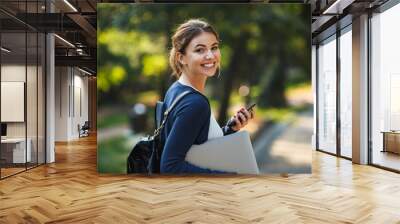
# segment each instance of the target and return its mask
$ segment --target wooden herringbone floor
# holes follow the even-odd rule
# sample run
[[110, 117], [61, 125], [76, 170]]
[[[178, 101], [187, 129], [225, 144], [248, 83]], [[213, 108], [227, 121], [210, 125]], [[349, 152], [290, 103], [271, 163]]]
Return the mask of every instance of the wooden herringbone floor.
[[374, 223], [400, 223], [400, 175], [372, 167], [355, 165], [348, 161], [318, 152], [313, 152], [313, 174], [308, 175], [270, 176], [237, 176], [213, 177], [209, 176], [185, 177], [152, 177], [99, 175], [96, 171], [96, 141], [94, 136], [67, 144], [56, 144], [56, 163], [40, 167], [0, 181], [0, 223], [173, 223]]

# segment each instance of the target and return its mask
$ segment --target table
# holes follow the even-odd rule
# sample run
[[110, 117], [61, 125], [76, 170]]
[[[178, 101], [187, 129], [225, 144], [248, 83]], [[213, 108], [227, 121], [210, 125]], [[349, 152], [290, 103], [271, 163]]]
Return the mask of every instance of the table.
[[400, 154], [400, 131], [384, 131], [380, 132], [383, 133], [383, 148], [382, 152], [390, 152], [398, 154]]
[[[20, 163], [31, 162], [31, 145], [32, 143], [30, 138], [27, 138], [25, 143], [25, 138], [4, 138], [6, 139], [1, 139], [1, 151], [1, 157], [7, 161], [5, 162], [16, 163]], [[25, 152], [25, 145], [26, 141], [28, 143], [27, 145], [27, 149]]]

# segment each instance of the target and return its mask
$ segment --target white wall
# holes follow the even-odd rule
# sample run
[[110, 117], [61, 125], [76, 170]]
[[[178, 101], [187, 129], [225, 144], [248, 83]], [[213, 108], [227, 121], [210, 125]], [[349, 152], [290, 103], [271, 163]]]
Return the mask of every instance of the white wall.
[[[1, 114], [1, 122], [25, 122], [24, 114], [25, 90], [25, 82], [7, 82], [1, 81], [1, 109], [2, 107]], [[37, 105], [33, 105], [35, 109]]]
[[55, 141], [68, 141], [68, 119], [69, 115], [68, 110], [69, 106], [68, 99], [69, 101], [68, 91], [70, 79], [67, 67], [56, 67], [55, 70]]
[[4, 81], [21, 81], [25, 82], [25, 75], [26, 73], [25, 68], [26, 70], [25, 64], [23, 65], [16, 65], [18, 64], [12, 65], [8, 64], [4, 65], [4, 63], [1, 67], [1, 80]]
[[67, 141], [79, 138], [78, 128], [78, 124], [82, 126], [88, 119], [88, 78], [81, 72], [78, 69], [70, 67], [56, 67], [56, 87], [55, 100], [56, 132], [55, 141]]
[[[43, 75], [40, 64], [38, 67], [34, 66], [14, 63], [15, 64], [3, 64], [1, 67], [1, 72], [2, 88], [5, 83], [2, 82], [24, 82], [26, 88], [19, 89], [18, 93], [24, 95], [20, 98], [23, 98], [19, 108], [13, 108], [9, 106], [3, 106], [1, 107], [2, 113], [20, 113], [22, 117], [22, 121], [12, 122], [7, 122], [7, 137], [12, 138], [24, 138], [26, 135], [32, 145], [28, 146], [31, 150], [32, 160], [34, 163], [38, 157], [40, 163], [44, 163], [44, 149], [44, 133], [45, 135], [44, 127], [45, 123], [44, 118], [44, 91]], [[4, 92], [6, 89], [2, 89], [2, 98], [8, 98], [6, 94], [11, 92]], [[26, 89], [26, 100], [24, 94]], [[24, 115], [26, 111], [26, 120]]]
[[[1, 67], [1, 80], [4, 81], [18, 81], [25, 82], [25, 76], [26, 72], [25, 70], [26, 68], [24, 63], [24, 65], [12, 64], [4, 65], [4, 63]], [[7, 124], [7, 136], [10, 137], [24, 137], [25, 135], [25, 122], [12, 122]], [[7, 110], [7, 108], [1, 108], [1, 110]]]

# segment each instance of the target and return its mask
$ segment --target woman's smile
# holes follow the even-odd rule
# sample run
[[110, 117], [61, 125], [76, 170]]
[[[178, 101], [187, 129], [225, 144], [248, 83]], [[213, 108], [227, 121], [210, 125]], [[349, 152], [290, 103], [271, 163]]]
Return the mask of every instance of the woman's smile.
[[184, 72], [188, 74], [196, 75], [200, 75], [208, 77], [211, 77], [215, 75], [219, 66], [221, 54], [219, 48], [219, 42], [214, 34], [205, 32], [192, 39], [187, 48], [185, 54], [182, 55], [182, 63], [186, 67]]
[[214, 68], [216, 63], [214, 62], [212, 63], [208, 63], [202, 64], [203, 67], [208, 68]]
[[217, 69], [216, 62], [214, 62], [208, 63], [210, 62], [202, 64], [201, 63], [201, 67], [203, 71], [202, 74], [208, 76], [208, 77], [213, 76], [216, 72]]

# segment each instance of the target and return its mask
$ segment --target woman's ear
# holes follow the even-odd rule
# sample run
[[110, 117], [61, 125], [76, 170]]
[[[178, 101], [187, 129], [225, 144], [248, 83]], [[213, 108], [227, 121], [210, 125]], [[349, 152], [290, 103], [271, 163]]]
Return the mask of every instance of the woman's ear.
[[178, 56], [178, 61], [183, 65], [187, 65], [186, 60], [185, 62], [185, 58], [183, 54], [179, 52], [177, 52]]

